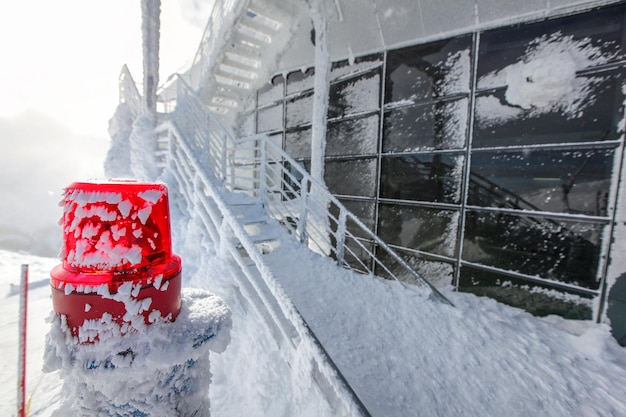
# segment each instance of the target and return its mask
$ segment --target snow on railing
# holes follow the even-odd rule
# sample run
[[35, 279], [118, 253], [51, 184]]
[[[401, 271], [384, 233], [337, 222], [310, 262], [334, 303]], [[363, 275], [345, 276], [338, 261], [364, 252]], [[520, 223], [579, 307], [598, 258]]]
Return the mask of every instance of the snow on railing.
[[[267, 323], [276, 338], [290, 344], [296, 350], [307, 356], [307, 360], [316, 365], [316, 369], [329, 381], [339, 381], [334, 385], [333, 398], [326, 398], [332, 402], [334, 408], [343, 410], [343, 415], [370, 417], [370, 414], [309, 326], [298, 312], [274, 277], [272, 272], [263, 261], [261, 252], [249, 238], [219, 190], [223, 186], [206, 170], [198, 151], [197, 140], [192, 143], [187, 142], [188, 129], [183, 135], [176, 124], [189, 122], [188, 118], [177, 119], [183, 114], [177, 111], [168, 126], [170, 130], [169, 167], [167, 171], [179, 185], [179, 190], [186, 202], [188, 208], [203, 225], [205, 230], [220, 252], [230, 254], [248, 281], [241, 283], [240, 291], [254, 293], [248, 297], [252, 300], [260, 299], [263, 307], [251, 302], [261, 316], [269, 316]], [[242, 256], [241, 249], [245, 251], [254, 264], [251, 264]], [[262, 280], [257, 279], [257, 273], [261, 276]], [[198, 133], [203, 133], [204, 129], [200, 128]]]
[[119, 76], [119, 95], [120, 103], [127, 103], [132, 113], [133, 119], [136, 119], [142, 112], [142, 100], [141, 95], [137, 88], [136, 84], [127, 66], [123, 65], [122, 69]]
[[174, 120], [193, 150], [201, 165], [223, 181], [229, 190], [243, 192], [261, 200], [269, 216], [277, 220], [301, 242], [318, 252], [332, 257], [340, 265], [363, 273], [415, 284], [428, 290], [432, 298], [450, 305], [453, 304], [365, 225], [321, 184], [310, 176], [302, 166], [287, 154], [266, 135], [259, 135], [235, 140], [206, 106], [197, 97], [190, 87], [180, 78], [177, 107], [174, 114]]

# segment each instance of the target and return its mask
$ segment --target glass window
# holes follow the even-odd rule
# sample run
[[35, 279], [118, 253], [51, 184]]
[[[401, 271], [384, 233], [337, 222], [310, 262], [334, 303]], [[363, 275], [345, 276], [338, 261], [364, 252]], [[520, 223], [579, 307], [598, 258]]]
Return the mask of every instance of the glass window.
[[536, 150], [531, 149], [514, 151], [473, 152], [472, 157], [468, 201], [470, 205], [591, 215], [596, 216], [606, 216], [614, 153], [613, 149], [557, 150]]
[[378, 229], [380, 237], [387, 243], [411, 249], [447, 256], [453, 256], [455, 252], [458, 226], [458, 212], [449, 210], [437, 209], [397, 204], [379, 204]]
[[[364, 224], [370, 231], [374, 231], [375, 221], [375, 204], [373, 201], [353, 200], [349, 200], [341, 197], [340, 202]], [[367, 234], [362, 232], [360, 227], [357, 227], [353, 221], [347, 220], [347, 230], [358, 237], [368, 238]]]
[[488, 91], [478, 95], [476, 100], [473, 148], [504, 146], [512, 146], [568, 142], [603, 141], [619, 139], [623, 128], [623, 120], [619, 113], [621, 104], [624, 100], [622, 89], [624, 74], [617, 69], [597, 75], [589, 74], [576, 76], [562, 86], [556, 86], [551, 90], [549, 86], [532, 87], [533, 82], [523, 82], [529, 86], [518, 87], [523, 90], [510, 95], [511, 87]]
[[368, 274], [373, 270], [373, 261], [372, 254], [374, 254], [374, 243], [366, 241], [350, 239], [345, 242], [344, 253], [344, 261], [352, 268], [357, 271]]
[[374, 197], [376, 193], [376, 158], [368, 158], [366, 159], [336, 160], [326, 160], [325, 165], [325, 173], [324, 178], [330, 192], [339, 195], [348, 195]]
[[257, 107], [263, 107], [272, 104], [283, 99], [284, 91], [284, 80], [282, 75], [278, 75], [272, 78], [271, 82], [261, 87], [258, 91], [258, 100]]
[[329, 93], [328, 116], [330, 119], [352, 114], [375, 110], [380, 107], [380, 72], [377, 70], [346, 81], [331, 85]]
[[285, 150], [287, 154], [296, 159], [311, 158], [311, 145], [312, 137], [311, 128], [306, 128], [288, 132], [286, 133]]
[[588, 320], [592, 319], [593, 300], [587, 296], [578, 296], [556, 289], [551, 286], [510, 277], [505, 275], [478, 269], [467, 266], [461, 266], [459, 287], [461, 291], [473, 293], [479, 296], [486, 296], [515, 307], [522, 308], [531, 313], [540, 316], [544, 316], [552, 314], [557, 314], [567, 319], [580, 320]]
[[289, 73], [287, 77], [287, 95], [302, 92], [313, 88], [314, 78], [314, 68], [310, 68], [304, 71], [300, 71], [300, 70]]
[[456, 204], [460, 204], [460, 190], [462, 166], [464, 157], [460, 155], [440, 154], [422, 154], [418, 155], [386, 156], [381, 159], [381, 198], [406, 200], [427, 201]]
[[[616, 9], [608, 8], [601, 11], [510, 28], [488, 31], [481, 35], [477, 70], [478, 88], [483, 91], [477, 98], [474, 147], [589, 141], [614, 140], [619, 138], [621, 116], [617, 115], [624, 98], [622, 91], [623, 75], [617, 62], [623, 58], [624, 30], [623, 13], [615, 13]], [[612, 66], [617, 69], [607, 71]]]
[[[558, 19], [488, 31], [481, 34], [477, 73], [479, 89], [505, 84], [508, 77], [527, 75], [555, 75], [553, 70], [562, 71], [566, 68], [579, 70], [618, 61], [623, 55], [624, 36], [623, 9], [607, 8], [601, 10]], [[531, 70], [540, 70], [533, 74]], [[532, 79], [536, 82], [541, 79]]]
[[383, 63], [383, 58], [382, 54], [375, 54], [355, 58], [351, 60], [345, 60], [334, 62], [332, 63], [331, 72], [331, 82], [335, 81], [340, 78], [348, 77], [353, 74], [367, 72], [373, 69], [382, 67]]
[[383, 152], [405, 152], [436, 149], [456, 149], [463, 148], [466, 142], [468, 118], [468, 99], [463, 99], [452, 101], [439, 101], [417, 106], [404, 107], [386, 111], [384, 117]]
[[[454, 267], [451, 263], [427, 260], [408, 251], [399, 249], [393, 249], [411, 268], [430, 283], [436, 287], [443, 287], [452, 284], [454, 275]], [[398, 279], [402, 281], [419, 285], [419, 279], [414, 276], [403, 267], [399, 262], [386, 253], [388, 252], [378, 249], [377, 255]], [[378, 266], [375, 270], [376, 275], [386, 278], [392, 278], [382, 267]]]
[[397, 102], [407, 100], [417, 102], [462, 93], [468, 93], [471, 75], [471, 36], [465, 36], [423, 45], [395, 50], [388, 52], [385, 97], [385, 103]]
[[259, 110], [257, 118], [257, 133], [262, 133], [282, 129], [283, 119], [283, 105], [281, 104], [279, 105]]
[[463, 255], [464, 260], [531, 275], [593, 289], [598, 289], [599, 283], [596, 278], [601, 240], [604, 230], [603, 225], [590, 223], [579, 223], [572, 221], [555, 220], [527, 215], [520, 216], [494, 212], [470, 212], [466, 215]]
[[312, 112], [313, 108], [313, 93], [308, 93], [290, 100], [286, 104], [287, 108], [286, 113], [286, 127], [289, 128], [311, 123]]
[[327, 131], [327, 139], [326, 152], [327, 156], [372, 155], [376, 154], [378, 150], [379, 122], [379, 115], [350, 119], [329, 123]]

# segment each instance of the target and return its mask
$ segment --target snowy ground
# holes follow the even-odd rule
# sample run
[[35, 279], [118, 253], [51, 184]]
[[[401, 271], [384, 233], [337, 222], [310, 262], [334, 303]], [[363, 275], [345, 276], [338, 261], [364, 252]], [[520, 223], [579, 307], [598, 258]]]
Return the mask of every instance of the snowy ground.
[[[588, 322], [568, 321], [557, 317], [537, 318], [523, 311], [472, 295], [446, 292], [456, 308], [424, 300], [419, 294], [395, 284], [336, 270], [332, 263], [284, 241], [271, 259], [293, 274], [281, 283], [374, 416], [438, 415], [449, 416], [626, 416], [626, 350], [613, 341], [608, 326]], [[232, 283], [233, 270], [227, 261], [216, 256], [211, 243], [203, 240], [193, 223], [180, 218], [174, 226], [178, 250], [184, 261], [185, 286], [205, 288], [226, 299], [233, 312], [231, 343], [222, 355], [211, 355], [211, 403], [213, 416], [311, 416], [334, 415], [317, 395], [302, 395], [310, 381], [294, 379], [294, 371], [260, 320]], [[15, 416], [17, 370], [18, 298], [10, 285], [19, 283], [20, 264], [30, 264], [28, 375], [28, 395], [32, 398], [31, 416], [49, 416], [59, 407], [61, 396], [59, 375], [41, 373], [44, 339], [49, 325], [44, 321], [52, 309], [46, 277], [58, 260], [0, 251], [0, 331], [3, 336], [0, 342], [0, 416]], [[306, 271], [313, 271], [317, 279], [308, 281]]]

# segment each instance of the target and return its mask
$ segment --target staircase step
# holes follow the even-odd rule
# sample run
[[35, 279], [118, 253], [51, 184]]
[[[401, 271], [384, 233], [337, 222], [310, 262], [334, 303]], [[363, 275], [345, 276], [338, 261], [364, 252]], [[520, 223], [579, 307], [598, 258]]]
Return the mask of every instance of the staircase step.
[[242, 81], [226, 75], [215, 74], [214, 78], [217, 83], [229, 87], [234, 87], [239, 88], [245, 90], [250, 90], [251, 88], [250, 83]]
[[254, 28], [248, 25], [240, 24], [237, 27], [237, 31], [241, 34], [248, 38], [252, 39], [255, 43], [258, 42], [269, 44], [273, 41], [271, 35], [263, 31]]
[[269, 17], [259, 13], [251, 9], [247, 9], [245, 17], [246, 16], [247, 20], [254, 22], [257, 25], [262, 26], [273, 31], [278, 31], [282, 24], [278, 21]]
[[275, 225], [271, 225], [266, 222], [259, 221], [244, 225], [244, 229], [248, 235], [251, 241], [258, 242], [276, 240], [279, 238], [280, 234]]
[[253, 80], [259, 77], [257, 72], [242, 68], [238, 65], [231, 65], [223, 63], [219, 65], [219, 70], [223, 73], [228, 74], [232, 76], [241, 78], [249, 80]]
[[239, 64], [250, 68], [257, 69], [261, 67], [261, 60], [255, 57], [251, 57], [243, 54], [230, 51], [225, 52], [225, 57], [231, 62]]

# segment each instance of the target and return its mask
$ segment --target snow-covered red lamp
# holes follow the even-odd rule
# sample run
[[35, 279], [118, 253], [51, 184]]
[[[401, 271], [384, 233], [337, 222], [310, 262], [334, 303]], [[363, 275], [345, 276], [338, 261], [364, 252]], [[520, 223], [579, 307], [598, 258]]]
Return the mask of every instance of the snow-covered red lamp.
[[51, 270], [52, 299], [55, 312], [63, 317], [72, 334], [82, 343], [92, 342], [113, 325], [123, 334], [134, 328], [160, 321], [174, 321], [181, 309], [181, 258], [172, 253], [169, 208], [167, 187], [163, 184], [142, 182], [131, 180], [111, 180], [103, 182], [74, 182], [65, 189], [61, 225], [63, 229], [63, 242], [62, 263]]

